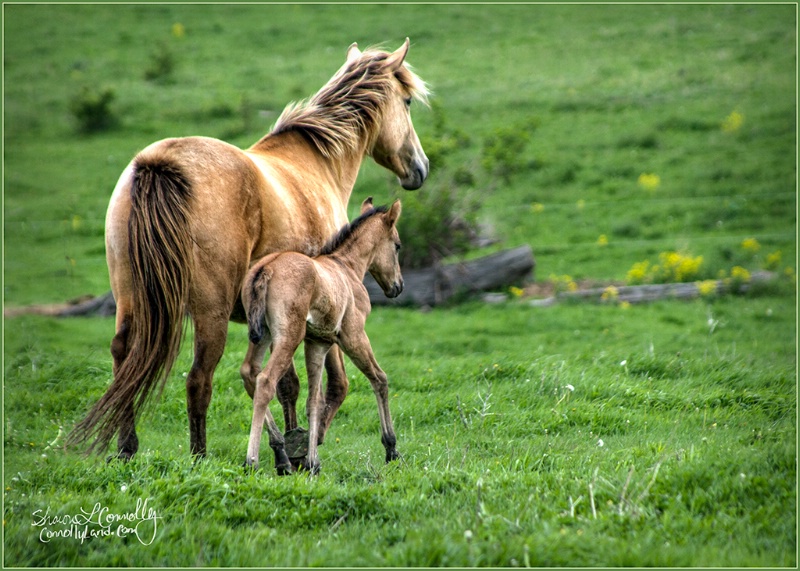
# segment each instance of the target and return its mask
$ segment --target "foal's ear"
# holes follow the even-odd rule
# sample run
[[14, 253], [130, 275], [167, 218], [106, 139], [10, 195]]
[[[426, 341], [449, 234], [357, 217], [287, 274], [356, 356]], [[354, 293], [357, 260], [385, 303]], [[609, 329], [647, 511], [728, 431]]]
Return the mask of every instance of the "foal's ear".
[[386, 64], [390, 71], [395, 72], [401, 67], [408, 53], [410, 42], [409, 38], [406, 38], [404, 44], [394, 52], [387, 57]]
[[360, 57], [362, 54], [356, 42], [353, 42], [348, 48], [346, 54], [346, 63], [350, 63], [354, 60]]
[[395, 225], [400, 216], [402, 208], [401, 205], [401, 201], [397, 199], [383, 217], [387, 225], [391, 227]]
[[372, 196], [368, 196], [362, 203], [361, 207], [360, 214], [364, 214], [365, 213], [372, 208], [373, 208]]

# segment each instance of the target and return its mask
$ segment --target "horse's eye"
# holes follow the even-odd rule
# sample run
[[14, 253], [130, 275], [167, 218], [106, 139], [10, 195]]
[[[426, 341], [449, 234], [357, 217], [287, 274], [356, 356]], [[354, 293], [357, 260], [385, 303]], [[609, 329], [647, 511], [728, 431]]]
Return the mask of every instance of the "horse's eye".
[[407, 98], [403, 100], [407, 108], [410, 108], [412, 102], [412, 98], [410, 97]]
[[397, 243], [395, 244], [396, 252], [399, 252], [401, 249], [401, 243]]

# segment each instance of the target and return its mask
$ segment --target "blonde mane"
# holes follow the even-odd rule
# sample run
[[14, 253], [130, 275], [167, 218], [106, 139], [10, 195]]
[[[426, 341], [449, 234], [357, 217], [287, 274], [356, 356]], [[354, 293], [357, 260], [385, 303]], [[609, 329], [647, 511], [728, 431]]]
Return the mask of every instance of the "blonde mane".
[[424, 82], [405, 64], [393, 73], [387, 70], [384, 64], [390, 54], [373, 49], [364, 52], [359, 58], [345, 66], [307, 102], [293, 103], [285, 108], [268, 137], [291, 131], [299, 132], [307, 138], [321, 154], [329, 158], [341, 158], [351, 152], [358, 150], [363, 141], [371, 142], [377, 131], [384, 105], [395, 78], [411, 96], [427, 104], [428, 89]]

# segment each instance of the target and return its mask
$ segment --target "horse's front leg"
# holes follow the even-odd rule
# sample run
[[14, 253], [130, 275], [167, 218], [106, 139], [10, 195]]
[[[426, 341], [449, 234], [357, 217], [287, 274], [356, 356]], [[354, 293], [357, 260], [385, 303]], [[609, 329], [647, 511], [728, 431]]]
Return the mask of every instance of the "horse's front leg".
[[324, 409], [320, 421], [320, 429], [318, 443], [322, 445], [326, 433], [330, 426], [334, 417], [340, 408], [348, 393], [349, 387], [349, 381], [346, 374], [342, 351], [338, 345], [332, 347], [325, 357], [325, 368], [327, 375], [327, 380]]
[[300, 381], [292, 361], [287, 371], [281, 378], [278, 383], [277, 390], [277, 396], [282, 408], [284, 416], [284, 429], [287, 433], [292, 430], [296, 429], [298, 426], [296, 408], [299, 392]]
[[320, 469], [320, 463], [318, 455], [318, 443], [320, 435], [320, 423], [322, 415], [323, 402], [321, 389], [323, 366], [326, 355], [331, 348], [331, 344], [314, 341], [306, 340], [305, 347], [305, 356], [308, 381], [307, 415], [309, 424], [308, 445], [308, 451], [305, 462], [305, 467], [314, 475], [318, 474]]

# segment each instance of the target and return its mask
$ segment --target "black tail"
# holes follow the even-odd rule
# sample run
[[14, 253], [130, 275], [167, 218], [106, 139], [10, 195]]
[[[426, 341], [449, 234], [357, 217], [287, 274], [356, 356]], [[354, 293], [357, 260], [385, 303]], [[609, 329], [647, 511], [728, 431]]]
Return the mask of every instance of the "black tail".
[[163, 389], [168, 374], [179, 352], [191, 277], [192, 261], [191, 238], [188, 231], [190, 184], [179, 168], [166, 158], [154, 156], [139, 156], [136, 160], [131, 188], [131, 210], [128, 222], [129, 240], [128, 248], [133, 294], [127, 355], [115, 372], [114, 381], [84, 419], [77, 425], [68, 438], [68, 444], [80, 444], [92, 439], [88, 451], [103, 451], [132, 412], [137, 418], [155, 388]]
[[255, 273], [252, 278], [245, 285], [245, 289], [249, 298], [249, 305], [247, 313], [249, 332], [249, 338], [252, 343], [256, 344], [262, 340], [266, 333], [266, 302], [267, 298], [269, 277], [268, 272], [264, 266], [261, 266]]

